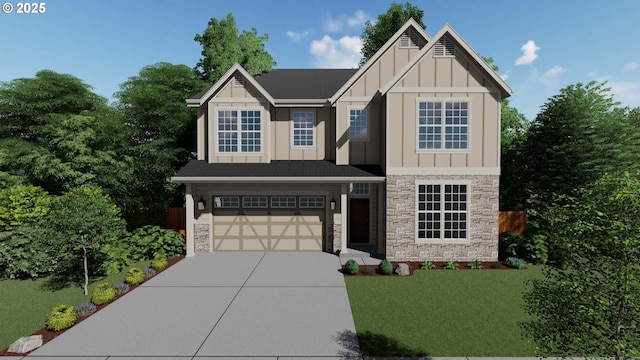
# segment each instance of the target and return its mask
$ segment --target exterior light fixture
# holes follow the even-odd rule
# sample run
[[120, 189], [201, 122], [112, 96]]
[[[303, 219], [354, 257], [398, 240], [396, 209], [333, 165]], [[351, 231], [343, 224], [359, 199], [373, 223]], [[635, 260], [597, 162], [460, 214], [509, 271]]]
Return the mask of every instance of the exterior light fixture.
[[206, 201], [201, 196], [197, 203], [198, 209], [198, 210], [202, 211], [204, 210], [206, 205]]
[[332, 211], [335, 211], [336, 206], [336, 202], [334, 198], [332, 198], [332, 200], [330, 202], [330, 207]]

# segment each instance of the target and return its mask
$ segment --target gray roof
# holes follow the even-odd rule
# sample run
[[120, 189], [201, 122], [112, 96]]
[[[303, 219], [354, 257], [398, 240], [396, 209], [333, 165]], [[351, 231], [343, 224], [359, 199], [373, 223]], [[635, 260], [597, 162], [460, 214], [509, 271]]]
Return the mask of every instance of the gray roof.
[[360, 166], [352, 165], [337, 165], [331, 161], [323, 160], [274, 160], [269, 163], [209, 163], [203, 160], [192, 160], [175, 174], [175, 178], [226, 177], [342, 177], [349, 178], [360, 177], [364, 178], [369, 177], [373, 178], [384, 176], [381, 168], [376, 165], [364, 165]]
[[334, 95], [355, 73], [358, 69], [276, 69], [262, 74], [256, 77], [256, 81], [275, 99], [327, 99]]

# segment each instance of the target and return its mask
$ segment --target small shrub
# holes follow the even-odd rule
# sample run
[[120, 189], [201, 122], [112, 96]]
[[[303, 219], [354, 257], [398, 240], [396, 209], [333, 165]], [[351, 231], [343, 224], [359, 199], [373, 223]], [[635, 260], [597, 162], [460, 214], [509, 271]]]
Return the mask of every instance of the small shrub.
[[349, 259], [345, 264], [345, 271], [349, 274], [353, 275], [358, 273], [359, 269], [359, 266], [357, 262], [353, 259]]
[[168, 261], [167, 261], [166, 257], [158, 257], [151, 261], [151, 263], [150, 267], [155, 270], [158, 271], [164, 270], [168, 265]]
[[144, 269], [144, 274], [145, 278], [149, 278], [155, 275], [156, 275], [156, 270], [155, 270], [151, 268], [148, 268]]
[[455, 270], [459, 269], [459, 264], [453, 261], [449, 261], [444, 267], [446, 269], [451, 270]]
[[375, 274], [376, 272], [374, 268], [370, 266], [368, 266], [362, 271], [366, 274]]
[[513, 268], [520, 269], [524, 269], [526, 266], [526, 262], [522, 259], [514, 257], [510, 257], [506, 260], [506, 264], [511, 267]]
[[93, 303], [89, 302], [85, 302], [75, 306], [74, 308], [78, 317], [82, 317], [87, 316], [92, 314], [96, 311], [96, 307]]
[[393, 267], [391, 263], [386, 259], [385, 259], [380, 262], [379, 267], [380, 272], [384, 275], [388, 275], [392, 273], [393, 271]]
[[116, 290], [111, 284], [107, 283], [101, 283], [96, 286], [92, 293], [91, 302], [96, 305], [102, 305], [110, 302], [114, 300], [116, 294]]
[[542, 234], [530, 235], [532, 234], [523, 235], [511, 232], [504, 232], [499, 239], [499, 259], [504, 260], [509, 257], [517, 257], [522, 259], [526, 259], [532, 263], [543, 264], [547, 263], [549, 256], [549, 246], [547, 237]]
[[116, 294], [118, 295], [123, 294], [129, 291], [130, 288], [128, 284], [124, 283], [114, 284], [114, 289], [116, 290]]
[[436, 268], [435, 264], [434, 264], [430, 261], [426, 261], [420, 265], [420, 268], [423, 269], [427, 270], [431, 270]]
[[77, 314], [73, 306], [69, 305], [62, 304], [53, 308], [52, 311], [47, 314], [45, 324], [46, 328], [53, 331], [58, 331], [66, 329], [74, 325], [77, 319]]
[[141, 284], [145, 279], [145, 273], [139, 268], [134, 267], [130, 269], [129, 269], [125, 275], [124, 278], [125, 283], [129, 284], [129, 285], [133, 286]]
[[158, 256], [172, 257], [177, 256], [182, 254], [184, 250], [184, 238], [177, 232], [173, 230], [166, 230], [154, 225], [146, 225], [133, 231], [129, 237], [125, 239], [132, 251], [131, 257], [135, 261], [149, 259], [153, 259]]
[[482, 262], [476, 259], [472, 262], [468, 264], [468, 267], [473, 270], [479, 270], [484, 269], [484, 266], [482, 264]]

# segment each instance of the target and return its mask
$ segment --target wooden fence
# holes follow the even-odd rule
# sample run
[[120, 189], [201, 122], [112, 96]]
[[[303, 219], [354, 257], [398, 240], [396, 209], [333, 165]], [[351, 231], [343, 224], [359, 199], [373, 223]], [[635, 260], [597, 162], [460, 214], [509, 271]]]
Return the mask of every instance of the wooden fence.
[[186, 236], [185, 230], [186, 226], [186, 209], [183, 207], [179, 207], [175, 208], [167, 208], [167, 229], [172, 229], [177, 231], [184, 236]]
[[503, 232], [510, 231], [521, 234], [525, 233], [526, 227], [526, 211], [499, 211], [499, 234], [502, 234]]

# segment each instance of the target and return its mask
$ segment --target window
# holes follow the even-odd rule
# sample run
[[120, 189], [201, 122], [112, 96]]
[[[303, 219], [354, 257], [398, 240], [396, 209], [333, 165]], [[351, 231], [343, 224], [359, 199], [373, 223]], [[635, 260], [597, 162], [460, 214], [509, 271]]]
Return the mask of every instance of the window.
[[239, 197], [225, 196], [221, 196], [223, 197], [215, 197], [214, 199], [215, 207], [218, 208], [238, 208], [239, 206]]
[[350, 109], [349, 112], [349, 135], [350, 139], [368, 139], [368, 132], [367, 125], [368, 121], [367, 116], [367, 109]]
[[298, 147], [314, 147], [314, 127], [315, 123], [314, 118], [314, 112], [293, 112], [293, 146]]
[[467, 209], [468, 185], [460, 184], [418, 184], [417, 205], [417, 236], [418, 240], [450, 239], [455, 239], [459, 240], [467, 238]]
[[324, 208], [324, 197], [320, 196], [302, 196], [300, 197], [299, 198], [299, 204], [300, 208]]
[[266, 196], [245, 196], [242, 198], [243, 202], [243, 207], [246, 208], [266, 208], [268, 203], [267, 198]]
[[271, 197], [271, 207], [274, 208], [295, 208], [296, 206], [296, 197], [292, 196], [275, 196]]
[[369, 195], [369, 184], [367, 183], [352, 183], [351, 186], [351, 194], [354, 195]]
[[455, 150], [468, 148], [468, 127], [469, 105], [468, 101], [420, 101], [418, 105], [418, 149], [423, 150], [440, 149]]
[[238, 152], [238, 139], [240, 139], [240, 152], [247, 153], [261, 152], [261, 112], [258, 110], [244, 110], [240, 111], [234, 110], [226, 110], [224, 111], [218, 111], [218, 152], [227, 152], [231, 153]]
[[455, 56], [455, 47], [453, 42], [450, 38], [445, 36], [440, 39], [434, 46], [434, 56], [438, 57], [451, 56]]

